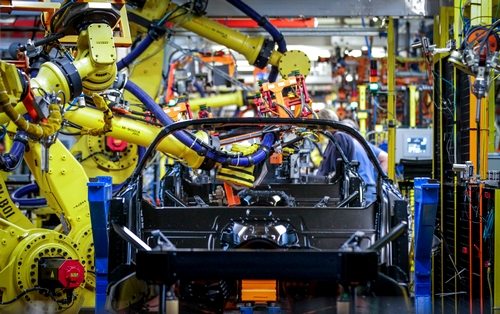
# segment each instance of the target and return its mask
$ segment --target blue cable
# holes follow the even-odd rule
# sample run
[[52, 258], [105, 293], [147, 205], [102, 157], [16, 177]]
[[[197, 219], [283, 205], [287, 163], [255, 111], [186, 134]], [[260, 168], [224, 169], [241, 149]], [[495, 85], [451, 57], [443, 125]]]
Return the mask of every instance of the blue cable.
[[6, 126], [5, 125], [1, 125], [2, 131], [1, 129], [0, 137], [0, 141], [4, 139], [7, 132]]
[[[368, 52], [368, 56], [370, 60], [372, 57], [372, 49], [368, 39], [368, 36], [364, 36], [365, 42], [367, 46]], [[364, 17], [361, 18], [363, 28], [366, 28], [365, 21], [364, 22]]]
[[[281, 32], [266, 18], [262, 16], [257, 12], [241, 0], [226, 0], [230, 3], [244, 13], [253, 20], [260, 26], [266, 30], [272, 37], [275, 43], [277, 43], [279, 52], [283, 53], [287, 51], [286, 42]], [[271, 72], [269, 73], [268, 80], [271, 82], [275, 82], [279, 71], [277, 66], [272, 66]]]
[[[207, 148], [194, 138], [193, 135], [185, 131], [177, 131], [172, 134], [182, 143], [199, 154], [204, 156], [210, 160], [223, 164], [229, 164], [235, 166], [245, 167], [259, 164], [265, 160], [272, 147], [276, 136], [272, 133], [265, 134], [262, 140], [260, 149], [256, 152], [249, 156], [235, 157], [230, 156], [226, 153], [213, 148]], [[132, 94], [149, 109], [159, 121], [165, 126], [172, 125], [173, 121], [151, 97], [143, 90], [131, 81], [128, 80], [124, 88]]]

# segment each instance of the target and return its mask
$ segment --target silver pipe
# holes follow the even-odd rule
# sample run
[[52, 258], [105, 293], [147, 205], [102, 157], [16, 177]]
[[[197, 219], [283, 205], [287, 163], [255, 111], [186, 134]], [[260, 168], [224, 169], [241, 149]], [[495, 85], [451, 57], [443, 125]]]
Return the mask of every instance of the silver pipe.
[[[308, 28], [286, 29], [280, 29], [281, 33], [286, 37], [311, 36], [351, 36], [355, 37], [372, 36], [379, 36], [382, 30], [378, 28], [363, 28], [359, 27], [353, 28], [342, 27], [332, 28], [323, 28]], [[242, 28], [237, 30], [248, 34], [255, 35], [259, 35], [268, 36], [268, 33], [258, 28]], [[178, 35], [185, 35], [189, 34], [192, 35], [193, 33], [180, 29], [176, 29], [175, 32]]]

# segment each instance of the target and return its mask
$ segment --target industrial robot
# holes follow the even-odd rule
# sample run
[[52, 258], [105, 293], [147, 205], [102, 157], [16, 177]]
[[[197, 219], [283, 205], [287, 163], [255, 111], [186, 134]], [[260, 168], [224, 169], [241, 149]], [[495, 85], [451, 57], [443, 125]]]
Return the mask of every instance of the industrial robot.
[[[119, 69], [128, 68], [128, 80], [132, 81], [154, 100], [158, 99], [161, 92], [163, 63], [165, 58], [163, 48], [170, 39], [168, 26], [182, 27], [203, 37], [228, 47], [244, 55], [250, 63], [258, 67], [263, 67], [270, 64], [279, 69], [280, 74], [285, 77], [295, 69], [304, 75], [308, 74], [310, 66], [309, 60], [304, 53], [297, 51], [281, 51], [274, 50], [274, 42], [264, 37], [249, 37], [213, 21], [203, 17], [203, 1], [188, 2], [180, 7], [168, 1], [146, 1], [144, 2], [130, 2], [128, 10], [131, 32], [138, 39], [143, 39], [136, 46], [136, 52], [132, 54], [135, 58], [126, 57], [118, 63]], [[102, 135], [82, 135], [72, 148], [72, 152], [82, 164], [90, 176], [105, 175], [112, 175], [114, 184], [122, 184], [132, 172], [139, 158], [139, 150], [133, 139], [118, 139], [110, 132]], [[196, 113], [202, 105], [209, 108], [219, 107], [234, 104], [241, 106], [248, 103], [248, 97], [244, 91], [237, 91], [232, 93], [189, 100], [190, 110]], [[126, 91], [113, 101], [115, 115], [132, 112], [136, 112], [139, 118], [147, 117], [147, 108], [135, 106], [141, 103], [130, 91]], [[150, 142], [150, 137], [146, 142]]]
[[[19, 47], [21, 51], [42, 47], [68, 36], [76, 36], [76, 49], [74, 55], [61, 48], [61, 56], [39, 64], [39, 70], [30, 77], [6, 62], [0, 62], [0, 90], [1, 124], [9, 123], [17, 149], [10, 154], [23, 157], [49, 206], [61, 220], [61, 227], [56, 230], [35, 228], [9, 197], [6, 186], [2, 182], [2, 210], [0, 215], [2, 252], [0, 259], [1, 305], [4, 312], [21, 312], [37, 305], [37, 301], [44, 301], [53, 310], [61, 312], [76, 312], [83, 306], [91, 307], [93, 303], [94, 277], [93, 243], [87, 194], [88, 173], [73, 155], [57, 137], [62, 125], [68, 125], [77, 129], [80, 135], [101, 136], [105, 135], [117, 140], [110, 145], [120, 146], [119, 140], [132, 145], [148, 146], [160, 130], [159, 125], [171, 122], [159, 119], [162, 115], [152, 97], [130, 80], [121, 85], [116, 85], [117, 68], [114, 32], [120, 20], [120, 10], [124, 10], [122, 0], [114, 3], [65, 1], [51, 17], [47, 35], [42, 41]], [[146, 3], [151, 12], [163, 12], [163, 18], [155, 24], [162, 26], [166, 21], [171, 21], [206, 38], [240, 52], [253, 64], [260, 67], [270, 64], [279, 68], [283, 77], [296, 69], [306, 74], [309, 70], [307, 57], [297, 52], [291, 54], [274, 50], [274, 43], [262, 37], [250, 37], [211, 21], [189, 6], [179, 6], [168, 1], [151, 1]], [[272, 137], [264, 138], [260, 149], [245, 156], [238, 153], [219, 152], [201, 139], [189, 133], [183, 133], [179, 136], [171, 135], [160, 143], [158, 150], [193, 168], [211, 169], [224, 162], [233, 163], [233, 169], [243, 169], [251, 165], [256, 154], [266, 153], [272, 143]], [[109, 98], [103, 98], [102, 94], [112, 87], [119, 90], [124, 87], [154, 115], [157, 121], [138, 121], [116, 113], [110, 106]], [[148, 35], [132, 52], [135, 57], [118, 64], [119, 69], [139, 55], [146, 44], [154, 41], [154, 31], [148, 31]], [[72, 102], [79, 97], [86, 97], [93, 106], [77, 106]], [[102, 147], [98, 140], [94, 147]], [[35, 54], [32, 61], [38, 62]]]

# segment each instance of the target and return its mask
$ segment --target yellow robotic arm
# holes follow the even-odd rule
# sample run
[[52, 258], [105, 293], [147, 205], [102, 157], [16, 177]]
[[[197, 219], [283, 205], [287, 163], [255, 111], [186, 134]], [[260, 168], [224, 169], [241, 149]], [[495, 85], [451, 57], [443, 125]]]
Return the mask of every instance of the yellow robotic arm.
[[[7, 302], [0, 310], [14, 313], [29, 311], [30, 301], [55, 301], [54, 311], [76, 313], [82, 305], [92, 307], [95, 282], [94, 272], [93, 245], [87, 189], [88, 179], [83, 169], [61, 142], [48, 139], [59, 129], [61, 122], [61, 107], [57, 102], [66, 103], [83, 92], [90, 94], [110, 88], [116, 76], [116, 56], [112, 29], [119, 16], [117, 9], [110, 3], [85, 3], [67, 2], [61, 6], [67, 9], [60, 13], [51, 27], [54, 34], [78, 35], [77, 55], [55, 59], [42, 65], [37, 76], [31, 80], [23, 76], [11, 65], [0, 61], [0, 108], [7, 113], [0, 116], [1, 124], [11, 120], [21, 129], [25, 130], [33, 140], [28, 142], [29, 150], [25, 155], [25, 159], [48, 204], [61, 220], [63, 233], [54, 230], [34, 229], [12, 204], [9, 198], [4, 196], [2, 213], [0, 217], [0, 239], [5, 245], [0, 258], [0, 279], [1, 303]], [[42, 261], [49, 257], [54, 265], [48, 266]], [[24, 120], [23, 113], [30, 113], [31, 121]], [[45, 268], [49, 277], [45, 279], [40, 273]], [[59, 274], [56, 278], [50, 274], [55, 272]], [[21, 99], [23, 103], [13, 107]], [[65, 273], [61, 275], [61, 269], [67, 269]], [[48, 122], [42, 122], [48, 117]]]
[[296, 71], [305, 76], [309, 75], [310, 67], [310, 62], [306, 54], [300, 51], [293, 50], [282, 53], [278, 51], [274, 50], [275, 46], [274, 42], [262, 36], [256, 37], [252, 37], [227, 27], [217, 22], [203, 16], [191, 12], [189, 8], [184, 6], [180, 6], [170, 1], [166, 1], [150, 0], [145, 3], [142, 9], [128, 10], [133, 14], [137, 15], [141, 18], [150, 20], [161, 10], [165, 11], [166, 20], [171, 22], [178, 26], [197, 34], [202, 37], [232, 49], [245, 56], [249, 63], [258, 67], [262, 68], [269, 64], [278, 67], [280, 73], [282, 77], [287, 77], [292, 71]]
[[[83, 169], [60, 141], [56, 140], [48, 149], [39, 141], [30, 141], [26, 161], [50, 207], [61, 217], [65, 233], [33, 228], [22, 219], [13, 222], [13, 214], [4, 212], [0, 220], [0, 239], [7, 244], [0, 258], [0, 289], [3, 293], [2, 302], [14, 299], [28, 289], [33, 289], [41, 284], [34, 275], [42, 266], [40, 258], [55, 258], [63, 265], [68, 260], [79, 261], [71, 267], [78, 268], [78, 282], [65, 282], [61, 291], [72, 291], [71, 299], [56, 295], [58, 311], [76, 312], [83, 302], [91, 301], [94, 283], [93, 246], [86, 184], [88, 179]], [[101, 3], [98, 15], [85, 15], [85, 3], [80, 3], [58, 15], [51, 32], [78, 32], [77, 53], [73, 58], [60, 58], [44, 63], [36, 77], [27, 81], [15, 71], [0, 62], [2, 80], [6, 85], [0, 92], [9, 91], [9, 100], [3, 99], [7, 108], [20, 99], [26, 100], [23, 104], [18, 104], [10, 115], [0, 114], [0, 122], [17, 121], [17, 117], [27, 112], [31, 115], [35, 124], [42, 125], [50, 105], [56, 121], [57, 104], [47, 103], [47, 95], [55, 95], [64, 105], [83, 92], [89, 94], [106, 90], [113, 83], [116, 72], [116, 53], [113, 41], [113, 18], [117, 18], [113, 7], [107, 3]], [[252, 38], [229, 29], [210, 20], [203, 26], [205, 18], [193, 15], [187, 10], [184, 18], [177, 15], [187, 9], [168, 4], [168, 10], [178, 10], [173, 15], [173, 20], [183, 27], [238, 51], [245, 55], [251, 63], [262, 66], [268, 63], [279, 66], [286, 60], [286, 55], [271, 51], [275, 47], [262, 38]], [[150, 124], [114, 116], [110, 128], [101, 110], [89, 108], [80, 108], [74, 111], [65, 112], [63, 118], [88, 130], [101, 128], [113, 137], [144, 146], [148, 146], [160, 129]], [[159, 150], [181, 159], [193, 168], [203, 166], [204, 158], [171, 135], [160, 144]], [[24, 305], [32, 300], [48, 300], [46, 296], [33, 290], [32, 294], [22, 298], [7, 310], [22, 313]], [[30, 133], [32, 138], [44, 140], [58, 129], [56, 125], [40, 134]], [[97, 22], [91, 18], [102, 16], [103, 12], [107, 12], [105, 22]], [[67, 277], [73, 278], [74, 272], [69, 270]], [[283, 76], [290, 72], [282, 67]], [[76, 23], [86, 27], [74, 27]]]
[[[13, 71], [8, 71], [8, 67], [4, 64], [0, 65], [0, 73], [5, 84], [13, 85], [20, 81], [17, 85], [21, 85], [25, 92], [21, 98], [22, 90], [11, 88], [14, 86], [6, 86], [9, 91], [17, 91], [13, 98], [22, 99], [24, 104], [15, 107], [17, 114], [22, 115], [28, 112], [34, 121], [38, 121], [47, 117], [47, 95], [56, 94], [65, 104], [75, 97], [80, 95], [83, 91], [89, 94], [105, 90], [113, 84], [116, 76], [116, 51], [113, 38], [113, 28], [119, 18], [119, 11], [112, 3], [74, 3], [66, 2], [61, 8], [62, 13], [54, 16], [55, 22], [51, 22], [53, 34], [73, 35], [78, 34], [77, 53], [75, 57], [69, 56], [58, 58], [42, 64], [37, 76], [28, 80], [19, 79]], [[4, 124], [10, 119], [15, 120], [12, 113], [8, 116], [0, 114], [0, 123]], [[46, 136], [51, 134], [42, 134]]]
[[[47, 95], [53, 93], [61, 97], [64, 103], [68, 102], [75, 97], [81, 94], [82, 90], [89, 92], [97, 92], [105, 90], [111, 86], [116, 76], [116, 54], [112, 38], [112, 32], [110, 27], [105, 24], [93, 24], [86, 30], [82, 32], [79, 38], [78, 47], [79, 52], [76, 58], [72, 63], [68, 58], [56, 59], [50, 62], [43, 63], [37, 76], [29, 80], [30, 90], [28, 93], [33, 93], [33, 97], [34, 101], [28, 104], [20, 105], [16, 106], [17, 113], [22, 115], [27, 112], [27, 106], [33, 108], [36, 112], [37, 119], [45, 118], [42, 113], [44, 104], [42, 100]], [[4, 124], [9, 121], [9, 117], [2, 114], [0, 117], [0, 123]], [[8, 81], [11, 82], [20, 80], [10, 75], [9, 77], [5, 77], [4, 82]]]
[[230, 105], [235, 105], [239, 107], [243, 106], [247, 104], [247, 97], [245, 91], [239, 90], [234, 92], [221, 94], [213, 96], [206, 97], [194, 98], [189, 100], [189, 104], [192, 111], [199, 111], [201, 106], [205, 106], [209, 108], [218, 108]]

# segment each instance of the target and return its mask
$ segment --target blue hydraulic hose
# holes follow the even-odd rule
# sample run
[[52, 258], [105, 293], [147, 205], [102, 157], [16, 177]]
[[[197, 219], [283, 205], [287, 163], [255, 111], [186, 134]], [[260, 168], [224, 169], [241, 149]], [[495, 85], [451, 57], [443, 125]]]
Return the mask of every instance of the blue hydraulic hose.
[[129, 65], [140, 55], [148, 48], [155, 39], [153, 37], [149, 32], [144, 39], [126, 56], [118, 62], [117, 63], [117, 67], [118, 71], [119, 71]]
[[[372, 48], [369, 42], [368, 36], [364, 36], [365, 42], [367, 46], [368, 51], [368, 55], [369, 59], [371, 59], [372, 49]], [[361, 19], [363, 28], [365, 28], [366, 27], [365, 22], [363, 16]]]
[[[281, 32], [264, 17], [240, 0], [226, 0], [239, 9], [255, 21], [269, 33], [278, 46], [278, 51], [282, 53], [287, 52], [286, 42]], [[141, 54], [148, 48], [155, 39], [149, 31], [147, 35], [126, 57], [125, 57], [117, 63], [117, 67], [118, 71], [126, 67], [130, 64]], [[273, 65], [269, 77], [269, 81], [273, 83], [276, 79], [278, 74], [278, 68]]]
[[262, 27], [272, 36], [273, 40], [277, 43], [278, 47], [278, 51], [283, 52], [287, 52], [286, 42], [283, 35], [281, 33], [273, 24], [268, 21], [268, 19], [262, 16], [257, 12], [241, 0], [226, 0], [231, 4], [237, 8], [244, 13], [253, 20], [258, 23], [258, 25]]
[[20, 207], [40, 207], [47, 206], [46, 198], [39, 198], [29, 199], [24, 197], [29, 194], [34, 193], [38, 193], [39, 189], [38, 185], [36, 183], [32, 183], [21, 187], [14, 191], [11, 196], [12, 201], [19, 204]]
[[20, 163], [23, 159], [25, 148], [25, 144], [21, 142], [15, 141], [17, 142], [14, 142], [9, 153], [5, 154], [3, 154], [0, 158], [0, 164], [1, 162], [0, 168], [5, 171], [12, 171], [17, 168]]
[[[272, 36], [273, 40], [277, 43], [279, 52], [283, 53], [287, 51], [286, 42], [281, 32], [266, 18], [262, 16], [257, 12], [241, 0], [226, 0], [231, 4], [237, 8], [244, 13], [253, 20], [258, 23], [258, 25], [262, 27]], [[278, 74], [278, 67], [272, 65], [272, 68], [268, 78], [269, 82], [275, 82]]]
[[0, 155], [0, 169], [9, 172], [15, 170], [20, 164], [23, 159], [27, 141], [27, 137], [25, 132], [20, 131], [15, 135], [14, 142], [9, 153], [5, 153]]
[[206, 94], [203, 88], [200, 83], [195, 80], [194, 82], [193, 80], [193, 85], [197, 91], [200, 95], [200, 97], [206, 97]]
[[[205, 147], [190, 134], [184, 131], [177, 131], [173, 134], [179, 141], [201, 155], [203, 155], [207, 158], [219, 163], [245, 167], [258, 164], [265, 160], [275, 139], [274, 133], [268, 133], [263, 137], [260, 150], [249, 156], [236, 157], [228, 156], [223, 152], [210, 148]], [[164, 126], [168, 126], [174, 122], [150, 96], [135, 84], [128, 80], [124, 88], [135, 96], [140, 101], [145, 105], [147, 109], [151, 111], [154, 115]]]
[[274, 66], [273, 67], [272, 65], [271, 70], [268, 77], [269, 82], [275, 82], [277, 78], [278, 74], [278, 67]]

